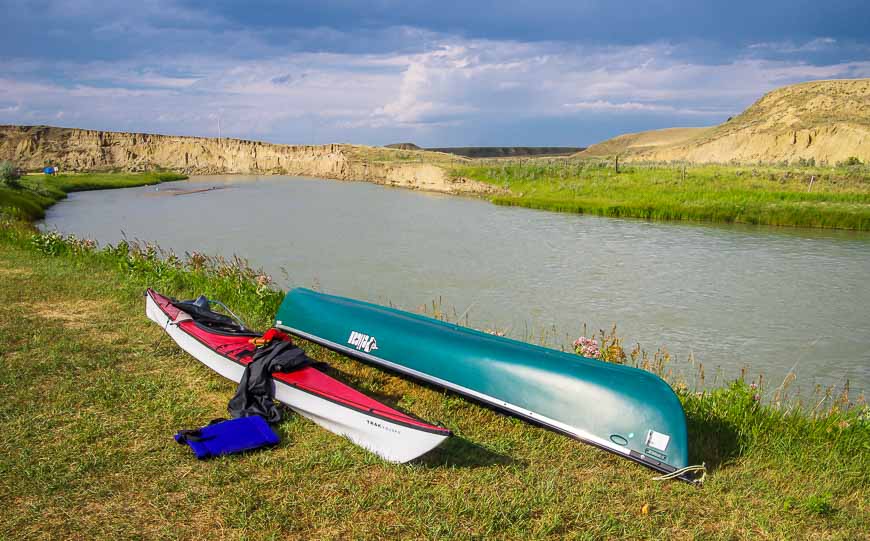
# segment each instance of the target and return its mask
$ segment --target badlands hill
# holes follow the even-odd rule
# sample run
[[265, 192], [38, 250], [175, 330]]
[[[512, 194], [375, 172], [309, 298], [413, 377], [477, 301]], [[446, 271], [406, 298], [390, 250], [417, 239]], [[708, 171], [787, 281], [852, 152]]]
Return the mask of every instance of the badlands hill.
[[803, 159], [834, 164], [854, 156], [865, 162], [870, 161], [870, 79], [824, 80], [787, 86], [768, 93], [741, 114], [718, 126], [707, 128], [678, 128], [623, 135], [592, 146], [577, 156], [597, 156], [621, 154], [630, 159], [702, 162], [792, 162]]

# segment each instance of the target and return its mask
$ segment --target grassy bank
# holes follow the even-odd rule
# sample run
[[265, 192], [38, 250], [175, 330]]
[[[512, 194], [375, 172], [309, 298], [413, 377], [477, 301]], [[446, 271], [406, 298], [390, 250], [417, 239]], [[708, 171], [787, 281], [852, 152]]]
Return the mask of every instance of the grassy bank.
[[611, 160], [527, 160], [453, 167], [453, 174], [503, 187], [507, 192], [492, 199], [498, 204], [616, 217], [832, 228], [870, 231], [870, 167], [858, 165], [849, 167], [781, 166], [690, 166], [675, 164], [623, 164], [617, 173]]
[[379, 398], [429, 420], [443, 422], [457, 433], [448, 443], [412, 465], [391, 465], [293, 414], [277, 427], [284, 441], [276, 450], [200, 463], [170, 439], [173, 432], [223, 415], [234, 386], [187, 356], [144, 316], [142, 292], [147, 285], [183, 298], [202, 293], [224, 300], [260, 329], [269, 324], [282, 295], [268, 287], [268, 280], [239, 261], [221, 261], [194, 254], [186, 259], [161, 257], [156, 247], [123, 245], [102, 249], [86, 241], [34, 233], [28, 226], [7, 221], [0, 229], [0, 341], [3, 345], [0, 377], [0, 505], [9, 512], [0, 513], [0, 538], [228, 537], [232, 538], [489, 537], [526, 538], [685, 538], [856, 539], [865, 537], [870, 519], [870, 416], [866, 407], [849, 407], [849, 398], [833, 396], [808, 412], [780, 404], [760, 404], [748, 382], [736, 381], [727, 388], [704, 391], [677, 387], [689, 421], [692, 462], [706, 462], [711, 471], [703, 489], [676, 482], [654, 482], [650, 471], [609, 454], [476, 405], [450, 394], [424, 387], [309, 344], [302, 344], [311, 356], [330, 363], [332, 374]]
[[170, 172], [152, 172], [150, 173], [94, 173], [47, 175], [25, 175], [20, 180], [20, 187], [16, 188], [0, 185], [0, 211], [15, 215], [28, 220], [42, 219], [45, 209], [65, 197], [68, 192], [131, 187], [185, 179], [186, 176]]

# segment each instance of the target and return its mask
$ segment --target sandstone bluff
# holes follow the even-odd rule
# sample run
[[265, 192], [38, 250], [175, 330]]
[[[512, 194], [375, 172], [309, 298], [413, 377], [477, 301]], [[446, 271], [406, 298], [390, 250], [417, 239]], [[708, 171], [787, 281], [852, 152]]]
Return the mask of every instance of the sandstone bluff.
[[458, 158], [437, 153], [415, 152], [341, 144], [319, 145], [284, 145], [237, 139], [192, 137], [88, 130], [42, 126], [8, 126], [0, 126], [0, 160], [10, 160], [23, 169], [36, 171], [47, 165], [57, 165], [64, 171], [92, 171], [111, 170], [142, 171], [160, 169], [177, 171], [192, 175], [215, 174], [277, 174], [307, 176], [344, 180], [358, 180], [399, 187], [449, 193], [489, 193], [494, 189], [485, 184], [461, 178], [452, 178], [443, 166], [452, 163]]

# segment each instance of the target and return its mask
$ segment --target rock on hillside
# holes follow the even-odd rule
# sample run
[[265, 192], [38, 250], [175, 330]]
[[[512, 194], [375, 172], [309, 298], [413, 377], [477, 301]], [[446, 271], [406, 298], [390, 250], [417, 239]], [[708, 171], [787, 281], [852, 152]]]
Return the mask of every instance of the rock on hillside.
[[236, 173], [249, 174], [279, 174], [312, 176], [343, 180], [362, 180], [382, 184], [433, 191], [485, 193], [494, 190], [490, 186], [464, 179], [454, 179], [436, 162], [443, 159], [442, 155], [418, 151], [419, 159], [412, 163], [398, 159], [400, 151], [352, 145], [283, 145], [237, 139], [192, 137], [86, 130], [41, 126], [0, 126], [0, 160], [9, 160], [25, 170], [38, 170], [47, 165], [59, 166], [62, 171], [99, 171], [113, 170], [140, 171], [160, 169], [177, 171], [192, 175]]
[[[768, 93], [738, 116], [718, 126], [692, 134], [687, 139], [653, 147], [623, 145], [630, 159], [669, 160], [685, 160], [693, 162], [792, 162], [803, 159], [834, 164], [854, 156], [865, 162], [870, 161], [870, 79], [824, 80], [787, 86]], [[595, 146], [620, 148], [619, 137]], [[644, 132], [630, 137], [652, 136], [657, 132]]]

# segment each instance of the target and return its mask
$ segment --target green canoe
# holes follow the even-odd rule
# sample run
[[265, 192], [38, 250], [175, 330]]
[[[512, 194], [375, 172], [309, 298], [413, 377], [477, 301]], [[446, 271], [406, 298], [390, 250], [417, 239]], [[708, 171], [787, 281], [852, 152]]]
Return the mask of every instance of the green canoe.
[[287, 293], [276, 317], [276, 327], [334, 350], [451, 390], [502, 410], [561, 432], [664, 473], [670, 473], [688, 466], [688, 447], [685, 414], [677, 397], [669, 385], [653, 374], [636, 368], [612, 364], [496, 336], [395, 309], [298, 288]]

